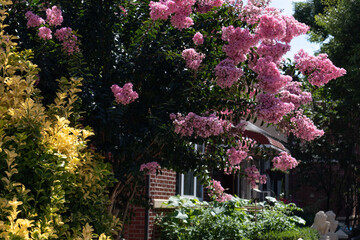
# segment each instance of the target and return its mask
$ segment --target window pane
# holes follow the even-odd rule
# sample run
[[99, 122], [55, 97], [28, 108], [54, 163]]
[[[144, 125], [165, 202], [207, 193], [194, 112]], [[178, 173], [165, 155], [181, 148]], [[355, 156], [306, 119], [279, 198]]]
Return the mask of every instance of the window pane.
[[190, 171], [184, 174], [184, 195], [189, 195], [193, 196], [194, 194], [194, 177], [192, 172]]
[[203, 198], [203, 189], [201, 183], [202, 182], [197, 179], [196, 186], [196, 197], [197, 197], [201, 199]]

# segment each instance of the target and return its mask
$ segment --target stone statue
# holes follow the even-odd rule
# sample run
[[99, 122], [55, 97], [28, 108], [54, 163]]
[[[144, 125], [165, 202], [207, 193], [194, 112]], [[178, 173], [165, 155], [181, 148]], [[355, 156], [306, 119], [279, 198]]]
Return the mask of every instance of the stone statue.
[[336, 215], [335, 214], [333, 211], [330, 211], [326, 212], [327, 217], [327, 221], [331, 222], [330, 223], [329, 233], [327, 234], [330, 238], [330, 240], [338, 240], [339, 238], [337, 234], [335, 232], [337, 229], [339, 222], [335, 220]]
[[319, 231], [320, 235], [321, 235], [320, 239], [330, 239], [330, 237], [325, 234], [329, 233], [330, 226], [330, 222], [328, 221], [327, 220], [327, 215], [323, 212], [325, 211], [319, 211], [315, 216], [313, 225], [311, 227]]

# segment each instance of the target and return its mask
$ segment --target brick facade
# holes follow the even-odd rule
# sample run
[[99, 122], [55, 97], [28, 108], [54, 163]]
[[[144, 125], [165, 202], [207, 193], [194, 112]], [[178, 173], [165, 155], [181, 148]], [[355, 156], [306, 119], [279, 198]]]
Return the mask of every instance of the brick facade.
[[[135, 215], [132, 219], [131, 224], [125, 226], [125, 230], [124, 237], [127, 240], [143, 240], [145, 239], [152, 240], [156, 239], [159, 233], [155, 230], [154, 232], [154, 223], [156, 215], [168, 210], [164, 209], [151, 209], [147, 210], [142, 207], [135, 207], [134, 209]], [[176, 172], [166, 169], [162, 169], [160, 174], [156, 175], [152, 173], [149, 177], [149, 195], [152, 200], [157, 199], [166, 200], [170, 197], [176, 195]], [[146, 222], [148, 222], [148, 226], [146, 228]]]

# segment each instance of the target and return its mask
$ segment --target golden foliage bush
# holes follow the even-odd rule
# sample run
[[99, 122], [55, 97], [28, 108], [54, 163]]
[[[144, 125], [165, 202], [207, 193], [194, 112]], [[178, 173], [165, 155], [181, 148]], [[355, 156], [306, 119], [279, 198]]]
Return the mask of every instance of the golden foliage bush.
[[7, 35], [5, 31], [6, 25], [2, 24], [6, 16], [6, 10], [3, 6], [10, 5], [10, 1], [0, 0], [0, 175], [0, 239], [92, 239], [96, 238], [104, 240], [109, 239], [112, 231], [117, 231], [118, 221], [107, 213], [106, 208], [109, 203], [107, 189], [114, 181], [110, 166], [106, 164], [88, 147], [87, 138], [93, 134], [90, 130], [84, 129], [71, 123], [69, 119], [74, 114], [73, 105], [77, 99], [77, 94], [80, 90], [81, 79], [74, 79], [68, 80], [64, 78], [59, 80], [60, 89], [53, 104], [48, 107], [42, 105], [40, 92], [35, 88], [39, 69], [30, 61], [32, 54], [30, 50], [17, 52], [16, 43], [16, 37]]

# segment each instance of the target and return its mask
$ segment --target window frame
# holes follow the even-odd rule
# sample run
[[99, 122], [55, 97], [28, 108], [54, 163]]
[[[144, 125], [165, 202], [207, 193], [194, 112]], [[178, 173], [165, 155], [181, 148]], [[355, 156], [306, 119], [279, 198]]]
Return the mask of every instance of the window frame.
[[[183, 174], [179, 174], [179, 179], [178, 177], [179, 183], [179, 194], [180, 196], [192, 199], [196, 199], [195, 198], [201, 201], [203, 201], [203, 197], [204, 193], [203, 191], [203, 187], [200, 183], [200, 189], [201, 197], [197, 196], [197, 190], [198, 184], [197, 177], [193, 175], [191, 182], [193, 186], [193, 193], [192, 195], [188, 195], [184, 194], [184, 186], [185, 186], [184, 182], [185, 178], [185, 174], [181, 173]], [[193, 171], [189, 170], [188, 173], [193, 173]]]

